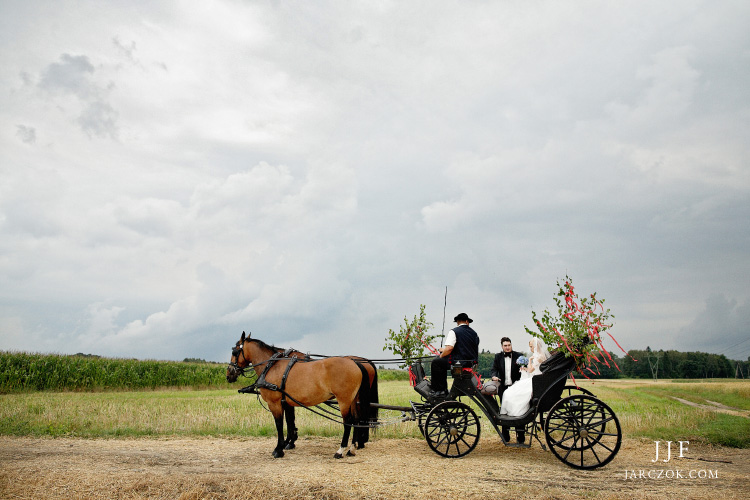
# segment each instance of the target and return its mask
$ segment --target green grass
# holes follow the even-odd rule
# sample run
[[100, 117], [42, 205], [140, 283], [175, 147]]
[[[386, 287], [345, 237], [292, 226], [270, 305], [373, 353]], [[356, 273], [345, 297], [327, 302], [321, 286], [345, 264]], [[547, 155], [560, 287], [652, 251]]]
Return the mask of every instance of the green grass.
[[[276, 431], [271, 416], [254, 395], [237, 394], [236, 388], [201, 390], [182, 389], [96, 392], [25, 392], [0, 395], [0, 435], [31, 436], [68, 436], [92, 438], [159, 436], [274, 436]], [[750, 381], [691, 382], [686, 384], [619, 379], [578, 382], [612, 408], [619, 420], [625, 437], [675, 441], [684, 440], [750, 449], [750, 418], [688, 406], [675, 400], [672, 396], [705, 404], [704, 398], [747, 411], [747, 394], [750, 389]], [[301, 435], [341, 436], [341, 425], [302, 409], [297, 409], [297, 424]], [[401, 412], [381, 410], [379, 418], [388, 424], [378, 429], [378, 436], [389, 438], [421, 437], [415, 422], [397, 422]], [[380, 381], [380, 403], [407, 407], [410, 399], [420, 399], [406, 381]], [[495, 431], [483, 417], [484, 436], [491, 436]]]
[[0, 393], [36, 391], [83, 391], [113, 389], [129, 390], [168, 387], [226, 387], [226, 365], [215, 363], [178, 362], [126, 359], [118, 359], [81, 356], [49, 355], [0, 351]]
[[[750, 381], [721, 379], [701, 381], [675, 382], [671, 380], [655, 382], [647, 380], [619, 379], [613, 380], [579, 383], [609, 405], [618, 417], [625, 435], [656, 440], [687, 440], [741, 448], [750, 448], [750, 408], [748, 397], [750, 390]], [[706, 401], [712, 401], [744, 411], [746, 416], [731, 415], [708, 409], [692, 407], [672, 398], [679, 398], [706, 406], [711, 406]]]

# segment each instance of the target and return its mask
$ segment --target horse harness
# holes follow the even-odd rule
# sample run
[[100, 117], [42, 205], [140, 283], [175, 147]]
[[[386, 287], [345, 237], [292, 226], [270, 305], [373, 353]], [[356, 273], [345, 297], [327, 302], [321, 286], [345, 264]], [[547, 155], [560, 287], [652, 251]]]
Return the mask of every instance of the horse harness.
[[[322, 417], [335, 422], [339, 422], [336, 418], [332, 418], [333, 412], [325, 409], [320, 406], [310, 407], [304, 405], [286, 392], [285, 389], [287, 377], [292, 367], [296, 362], [301, 360], [305, 362], [313, 361], [312, 355], [306, 354], [301, 358], [296, 355], [290, 355], [297, 350], [288, 347], [285, 351], [279, 351], [275, 353], [267, 360], [256, 364], [252, 364], [240, 370], [244, 375], [244, 369], [251, 368], [265, 364], [264, 369], [253, 384], [238, 390], [239, 393], [248, 393], [260, 396], [259, 389], [265, 389], [282, 393], [281, 401], [283, 405], [287, 405], [287, 398], [291, 400], [298, 405]], [[282, 377], [281, 386], [268, 382], [265, 377], [269, 370], [279, 361], [288, 359], [289, 361]], [[343, 424], [351, 427], [362, 428], [373, 428], [377, 426], [377, 422], [367, 424]], [[236, 346], [232, 353], [238, 358], [242, 351], [241, 346]], [[325, 401], [325, 405], [335, 407], [336, 401]], [[361, 365], [356, 360], [356, 364]]]
[[[290, 355], [296, 350], [289, 348], [284, 351], [275, 352], [265, 363], [265, 367], [254, 384], [239, 390], [243, 393], [257, 393], [257, 389], [265, 389], [277, 392], [281, 392], [282, 395], [281, 400], [282, 404], [286, 404], [287, 395], [285, 388], [288, 375], [292, 367], [300, 358], [296, 355]], [[265, 377], [271, 368], [280, 360], [288, 359], [289, 361], [283, 374], [280, 387], [278, 385], [268, 382]], [[305, 355], [302, 360], [307, 361], [311, 360], [310, 355]]]

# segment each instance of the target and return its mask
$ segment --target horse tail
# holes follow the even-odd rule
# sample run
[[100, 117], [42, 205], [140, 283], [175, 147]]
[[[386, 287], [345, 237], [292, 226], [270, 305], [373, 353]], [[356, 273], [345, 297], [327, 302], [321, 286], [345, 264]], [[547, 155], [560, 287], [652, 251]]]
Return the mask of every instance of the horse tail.
[[354, 429], [353, 436], [353, 442], [357, 442], [357, 447], [360, 448], [369, 440], [369, 422], [371, 410], [370, 402], [371, 390], [369, 376], [363, 365], [359, 362], [355, 361], [361, 372], [362, 378], [357, 398], [357, 403], [352, 407], [356, 411], [354, 420], [357, 425]]
[[[368, 360], [367, 362], [372, 368], [374, 374], [372, 382], [370, 386], [370, 403], [379, 403], [378, 386], [378, 373], [377, 369], [375, 365], [372, 361]], [[369, 423], [377, 424], [378, 420], [378, 413], [379, 409], [376, 407], [370, 406], [369, 419]], [[375, 434], [377, 430], [377, 426], [376, 425], [372, 428], [373, 430], [373, 434]]]

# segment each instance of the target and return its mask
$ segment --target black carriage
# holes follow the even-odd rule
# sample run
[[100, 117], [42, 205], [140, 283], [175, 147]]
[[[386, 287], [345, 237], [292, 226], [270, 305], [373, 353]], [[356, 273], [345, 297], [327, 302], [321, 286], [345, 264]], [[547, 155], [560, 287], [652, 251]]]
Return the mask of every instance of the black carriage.
[[[415, 389], [422, 397], [422, 402], [411, 402], [414, 417], [430, 448], [439, 455], [450, 458], [457, 458], [467, 455], [475, 448], [480, 438], [481, 428], [479, 417], [473, 408], [460, 400], [465, 397], [474, 402], [495, 429], [505, 445], [513, 447], [530, 447], [535, 438], [545, 451], [548, 447], [557, 458], [569, 466], [578, 469], [593, 469], [604, 466], [614, 458], [620, 448], [622, 437], [620, 424], [612, 409], [589, 391], [566, 383], [575, 366], [574, 360], [561, 353], [557, 353], [541, 364], [541, 373], [532, 378], [532, 394], [530, 407], [526, 414], [515, 417], [501, 415], [496, 402], [480, 392], [481, 382], [474, 369], [455, 364], [452, 369], [453, 383], [448, 399], [433, 399], [420, 362], [410, 366], [416, 378]], [[503, 435], [503, 428], [523, 428], [529, 439], [527, 443], [512, 443]], [[539, 438], [540, 433], [544, 434], [546, 445]]]
[[[416, 421], [430, 448], [441, 456], [455, 458], [465, 456], [477, 446], [481, 432], [479, 417], [473, 407], [461, 400], [466, 397], [485, 415], [506, 446], [529, 448], [535, 438], [545, 451], [548, 447], [555, 456], [569, 466], [578, 469], [594, 469], [608, 464], [619, 451], [622, 438], [620, 423], [610, 407], [598, 399], [589, 391], [566, 383], [575, 366], [574, 360], [558, 352], [540, 365], [541, 373], [531, 378], [532, 392], [529, 410], [523, 415], [515, 417], [502, 415], [496, 401], [481, 393], [481, 380], [474, 368], [464, 368], [460, 363], [452, 367], [453, 385], [447, 398], [433, 398], [420, 361], [411, 366], [414, 389], [423, 397], [420, 402], [411, 401], [409, 407], [379, 404], [377, 396], [377, 378], [374, 362], [357, 357], [347, 358], [359, 365], [363, 380], [360, 393], [367, 393], [367, 408], [401, 411], [401, 416], [397, 421]], [[294, 425], [294, 406], [283, 403], [286, 398], [334, 421], [336, 412], [325, 409], [339, 410], [339, 402], [333, 398], [316, 405], [303, 405], [285, 390], [288, 376], [296, 361], [306, 364], [314, 361], [313, 357], [292, 349], [282, 350], [245, 336], [244, 332], [233, 352], [226, 379], [232, 382], [250, 366], [257, 377], [256, 382], [238, 392], [261, 395], [259, 388], [277, 393], [286, 414], [290, 437], [284, 442], [280, 416], [274, 415], [279, 433], [279, 443], [273, 456], [284, 456], [279, 447], [293, 448], [297, 434]], [[346, 430], [337, 458], [341, 455], [351, 428], [367, 429], [386, 423], [378, 420], [376, 410], [374, 419], [366, 416], [371, 412], [363, 412], [364, 418], [359, 422], [341, 421]], [[529, 443], [511, 443], [503, 434], [502, 428], [523, 429]], [[265, 378], [270, 369], [280, 362], [279, 385], [269, 383]], [[257, 348], [256, 344], [266, 349], [260, 361], [253, 363], [251, 353], [244, 352], [251, 347]], [[354, 435], [358, 447], [364, 446], [367, 438]], [[546, 445], [539, 438], [540, 433], [544, 434]], [[323, 361], [329, 357], [315, 356]]]

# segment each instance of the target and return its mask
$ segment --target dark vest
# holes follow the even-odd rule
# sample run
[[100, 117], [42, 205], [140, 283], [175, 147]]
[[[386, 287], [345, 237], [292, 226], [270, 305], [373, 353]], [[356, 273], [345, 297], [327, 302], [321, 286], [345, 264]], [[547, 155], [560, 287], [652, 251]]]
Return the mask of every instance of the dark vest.
[[469, 366], [475, 363], [478, 359], [478, 352], [479, 338], [477, 334], [472, 328], [467, 325], [461, 325], [453, 329], [456, 336], [456, 342], [450, 356], [451, 362], [460, 361], [464, 361], [464, 365]]

